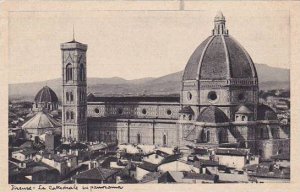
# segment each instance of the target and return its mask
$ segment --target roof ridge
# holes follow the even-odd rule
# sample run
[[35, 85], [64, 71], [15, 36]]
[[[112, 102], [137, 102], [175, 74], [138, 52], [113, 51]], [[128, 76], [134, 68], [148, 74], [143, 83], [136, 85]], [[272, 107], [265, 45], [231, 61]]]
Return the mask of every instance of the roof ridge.
[[205, 46], [201, 54], [201, 55], [198, 65], [196, 77], [196, 80], [199, 80], [200, 79], [202, 64], [203, 58], [205, 54], [205, 51], [206, 53], [208, 47], [213, 40], [216, 36], [213, 36], [213, 34]]
[[231, 72], [232, 71], [231, 68], [229, 54], [229, 52], [227, 48], [227, 43], [226, 45], [225, 39], [223, 34], [221, 34], [222, 41], [224, 46], [225, 56], [227, 64], [227, 72], [228, 72], [227, 74], [228, 78], [231, 78], [232, 75]]
[[103, 179], [105, 179], [102, 173], [99, 169], [101, 167], [96, 167], [97, 171], [98, 171], [102, 178]]
[[48, 113], [44, 113], [47, 118], [47, 120], [51, 127], [54, 127], [52, 122], [51, 119], [52, 118]]

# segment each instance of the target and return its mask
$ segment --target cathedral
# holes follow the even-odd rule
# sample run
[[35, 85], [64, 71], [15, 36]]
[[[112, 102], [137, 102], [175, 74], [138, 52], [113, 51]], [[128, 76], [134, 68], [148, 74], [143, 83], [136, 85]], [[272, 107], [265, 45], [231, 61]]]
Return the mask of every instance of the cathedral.
[[63, 89], [62, 104], [62, 137], [66, 140], [85, 142], [97, 141], [102, 142], [126, 143], [181, 147], [187, 145], [208, 148], [214, 148], [226, 145], [231, 145], [241, 148], [248, 148], [252, 153], [267, 158], [273, 155], [288, 152], [290, 144], [288, 136], [281, 128], [275, 112], [267, 106], [259, 103], [258, 93], [259, 89], [256, 68], [249, 54], [229, 33], [226, 27], [226, 20], [222, 13], [218, 12], [214, 19], [214, 28], [211, 35], [202, 42], [191, 55], [186, 65], [182, 79], [182, 85], [179, 97], [169, 96], [158, 96], [102, 97], [92, 93], [87, 94], [87, 69], [86, 54], [88, 46], [74, 40], [61, 44], [62, 60], [62, 85]]

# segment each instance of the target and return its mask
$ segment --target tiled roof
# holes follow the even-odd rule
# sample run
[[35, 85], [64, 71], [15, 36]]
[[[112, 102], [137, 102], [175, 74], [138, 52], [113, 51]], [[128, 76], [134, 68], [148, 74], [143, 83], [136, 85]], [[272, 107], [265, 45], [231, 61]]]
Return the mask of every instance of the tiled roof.
[[161, 163], [159, 164], [164, 164], [169, 163], [175, 161], [176, 161], [180, 158], [180, 154], [175, 154], [167, 156], [161, 161]]
[[76, 157], [77, 156], [72, 154], [70, 155], [65, 155], [61, 154], [61, 155], [49, 153], [44, 153], [43, 156], [45, 158], [56, 161], [57, 162], [63, 162], [69, 159]]
[[100, 180], [102, 181], [107, 179], [117, 173], [119, 172], [116, 170], [103, 168], [101, 167], [97, 167], [80, 173], [79, 174], [74, 176], [73, 178], [76, 179], [89, 179]]
[[28, 155], [37, 153], [37, 151], [32, 149], [26, 148], [25, 149], [21, 149], [23, 150], [12, 152], [15, 153], [21, 153], [25, 155]]
[[283, 153], [281, 154], [275, 155], [271, 157], [272, 159], [279, 160], [290, 160], [290, 153]]
[[208, 150], [207, 149], [197, 148], [193, 148], [194, 152], [193, 151], [194, 154], [203, 155], [209, 154]]
[[248, 151], [243, 149], [234, 149], [226, 148], [228, 149], [224, 148], [218, 148], [216, 151], [216, 155], [225, 155], [240, 156], [246, 156], [248, 153]]
[[215, 181], [217, 179], [217, 175], [211, 174], [201, 174], [189, 172], [184, 172], [184, 179], [195, 179], [204, 180], [208, 180]]
[[219, 165], [219, 163], [215, 161], [210, 160], [206, 160], [200, 159], [200, 160], [193, 162], [193, 166], [199, 168], [201, 168], [203, 166], [212, 166], [214, 167]]
[[158, 165], [147, 162], [143, 162], [142, 164], [138, 165], [138, 167], [148, 171], [153, 172], [157, 170]]
[[121, 96], [109, 97], [99, 96], [95, 96], [95, 94], [90, 93], [87, 98], [87, 101], [90, 102], [131, 102], [135, 103], [142, 102], [168, 102], [179, 103], [180, 101], [180, 97], [178, 96]]
[[155, 180], [159, 180], [157, 179], [163, 174], [160, 172], [150, 172], [145, 175], [143, 177], [140, 181], [142, 183], [147, 183]]
[[218, 174], [219, 178], [219, 182], [229, 182], [233, 183], [231, 182], [240, 183], [248, 183], [249, 181], [248, 175], [246, 174], [234, 174], [224, 173], [220, 173]]
[[47, 113], [43, 111], [40, 111], [33, 117], [24, 124], [23, 123], [22, 128], [29, 129], [47, 128], [56, 128], [61, 127], [61, 124], [58, 122], [52, 117]]
[[56, 150], [62, 150], [77, 149], [86, 149], [88, 146], [82, 143], [81, 143], [75, 142], [77, 143], [66, 144], [62, 144], [58, 147], [57, 148]]
[[249, 173], [249, 175], [259, 177], [272, 178], [276, 178], [289, 179], [290, 177], [290, 168], [284, 168], [282, 169], [274, 167], [274, 164], [272, 163], [263, 163], [265, 164], [260, 163], [257, 168], [255, 172], [253, 173]]
[[253, 164], [249, 165], [246, 165], [242, 168], [245, 170], [252, 171], [256, 171], [258, 167], [258, 164]]
[[9, 162], [9, 170], [13, 170], [18, 168], [19, 167], [15, 164], [11, 162]]

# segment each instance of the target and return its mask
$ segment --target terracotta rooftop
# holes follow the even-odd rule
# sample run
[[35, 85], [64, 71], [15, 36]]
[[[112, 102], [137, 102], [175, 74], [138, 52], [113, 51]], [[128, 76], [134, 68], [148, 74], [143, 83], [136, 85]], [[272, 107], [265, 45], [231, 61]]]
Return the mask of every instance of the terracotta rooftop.
[[142, 102], [168, 102], [179, 103], [180, 101], [180, 97], [178, 96], [123, 96], [125, 97], [121, 96], [110, 97], [96, 96], [96, 95], [91, 93], [91, 94], [88, 95], [87, 100], [89, 102], [131, 102], [135, 103]]
[[102, 181], [107, 179], [117, 173], [119, 172], [116, 170], [103, 168], [101, 167], [97, 167], [80, 173], [79, 174], [74, 176], [73, 178], [76, 179], [87, 179], [100, 180]]

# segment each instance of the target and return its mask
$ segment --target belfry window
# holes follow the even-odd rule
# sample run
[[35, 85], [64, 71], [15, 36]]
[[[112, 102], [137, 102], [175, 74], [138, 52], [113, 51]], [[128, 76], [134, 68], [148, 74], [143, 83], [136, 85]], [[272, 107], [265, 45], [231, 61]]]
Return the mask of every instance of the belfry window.
[[70, 92], [70, 101], [72, 102], [74, 98], [73, 94], [74, 93]]
[[69, 92], [66, 92], [66, 101], [69, 101]]
[[141, 136], [138, 132], [137, 137], [137, 144], [140, 144], [141, 142]]
[[69, 81], [73, 79], [72, 69], [72, 65], [69, 63], [66, 67], [65, 71], [66, 69], [66, 81]]
[[67, 110], [66, 114], [66, 118], [68, 121], [69, 117], [69, 112]]
[[84, 73], [84, 67], [82, 63], [80, 66], [79, 73], [79, 77], [80, 81], [84, 81], [84, 75], [85, 71]]
[[264, 136], [264, 131], [262, 127], [260, 130], [260, 138], [263, 138]]
[[163, 145], [166, 145], [167, 143], [167, 137], [164, 133], [163, 138]]
[[209, 142], [210, 142], [210, 131], [207, 131], [206, 136], [207, 136], [206, 141]]

